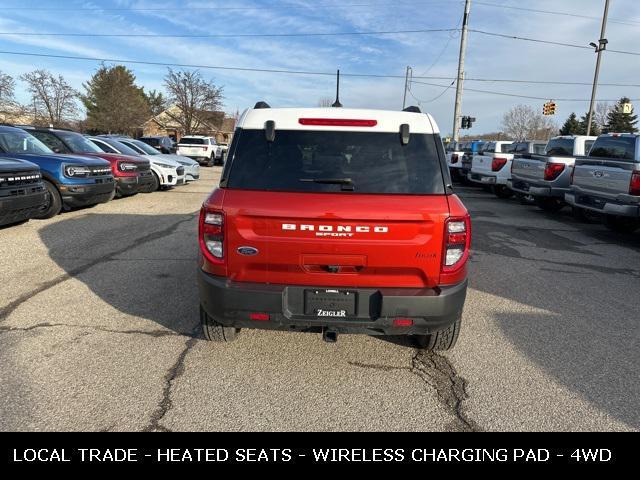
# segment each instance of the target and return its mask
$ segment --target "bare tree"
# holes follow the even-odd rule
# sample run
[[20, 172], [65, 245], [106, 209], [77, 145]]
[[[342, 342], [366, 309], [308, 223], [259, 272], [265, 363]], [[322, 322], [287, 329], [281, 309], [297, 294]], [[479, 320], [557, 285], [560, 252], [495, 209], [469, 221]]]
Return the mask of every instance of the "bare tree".
[[15, 81], [11, 76], [0, 71], [0, 105], [4, 106], [6, 103], [13, 102], [14, 97]]
[[611, 109], [611, 107], [608, 102], [597, 102], [594, 112], [595, 125], [599, 128], [600, 132], [604, 130], [607, 124], [608, 120], [608, 115]]
[[165, 86], [167, 90], [170, 102], [176, 105], [179, 109], [175, 119], [182, 127], [185, 135], [189, 135], [198, 130], [204, 121], [202, 117], [212, 112], [217, 111], [222, 107], [223, 87], [218, 87], [210, 80], [205, 80], [198, 71], [175, 71], [170, 68], [165, 78]]
[[58, 126], [76, 117], [78, 113], [78, 92], [70, 86], [62, 76], [55, 76], [47, 70], [40, 69], [25, 74], [20, 77], [28, 86], [28, 90], [32, 96], [32, 101], [36, 118], [44, 119], [54, 126]]
[[517, 141], [526, 140], [524, 139], [546, 140], [552, 136], [557, 129], [555, 122], [551, 119], [535, 111], [531, 106], [525, 105], [517, 105], [504, 114], [502, 122], [503, 131], [512, 138]]
[[331, 107], [334, 102], [334, 100], [330, 97], [323, 97], [318, 100], [317, 105], [319, 107], [324, 108]]

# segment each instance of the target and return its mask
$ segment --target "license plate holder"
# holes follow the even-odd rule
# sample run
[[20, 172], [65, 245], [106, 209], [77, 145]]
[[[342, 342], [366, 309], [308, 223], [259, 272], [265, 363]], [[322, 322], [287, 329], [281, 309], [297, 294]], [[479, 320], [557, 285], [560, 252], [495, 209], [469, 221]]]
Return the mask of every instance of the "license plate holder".
[[305, 315], [321, 318], [341, 318], [354, 317], [356, 314], [357, 298], [357, 292], [344, 290], [328, 289], [313, 289], [304, 291], [304, 307]]

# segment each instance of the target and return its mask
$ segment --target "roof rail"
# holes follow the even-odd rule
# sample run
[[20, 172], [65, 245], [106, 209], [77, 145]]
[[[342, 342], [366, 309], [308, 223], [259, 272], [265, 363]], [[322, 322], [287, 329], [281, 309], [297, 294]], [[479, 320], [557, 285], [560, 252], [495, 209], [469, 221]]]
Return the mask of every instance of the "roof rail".
[[404, 112], [417, 113], [422, 113], [419, 107], [415, 106], [409, 106], [403, 109]]
[[255, 104], [254, 109], [267, 109], [271, 108], [269, 104], [263, 101], [260, 101]]

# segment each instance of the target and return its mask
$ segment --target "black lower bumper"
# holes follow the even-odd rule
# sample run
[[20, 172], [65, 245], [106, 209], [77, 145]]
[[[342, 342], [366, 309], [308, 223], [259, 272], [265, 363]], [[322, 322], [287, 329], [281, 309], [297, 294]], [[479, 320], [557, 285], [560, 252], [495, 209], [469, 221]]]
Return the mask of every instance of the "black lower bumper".
[[507, 186], [515, 192], [534, 196], [534, 197], [557, 198], [564, 200], [565, 194], [569, 191], [568, 188], [552, 186], [542, 186], [516, 179], [507, 180]]
[[61, 185], [60, 188], [63, 204], [67, 208], [73, 208], [87, 206], [110, 201], [115, 196], [116, 182], [112, 179], [101, 181], [103, 183], [71, 185]]
[[6, 225], [23, 221], [32, 218], [39, 213], [46, 203], [47, 199], [47, 194], [44, 187], [40, 187], [37, 191], [29, 194], [6, 197], [0, 196], [0, 226]]
[[608, 198], [585, 194], [578, 191], [573, 191], [565, 195], [565, 201], [571, 206], [588, 210], [607, 215], [635, 218], [640, 218], [640, 203], [637, 203], [637, 197], [634, 198], [628, 195], [620, 195], [619, 197], [628, 197], [628, 202], [613, 200]]
[[[355, 315], [349, 318], [333, 318], [305, 315], [305, 290], [316, 290], [316, 287], [275, 285], [234, 282], [199, 271], [198, 280], [201, 305], [208, 315], [224, 325], [240, 328], [251, 328], [295, 331], [316, 330], [320, 328], [328, 328], [340, 333], [364, 333], [372, 335], [424, 335], [445, 329], [461, 317], [467, 290], [467, 280], [457, 285], [433, 289], [391, 288], [372, 289], [342, 288], [357, 293], [357, 305]], [[414, 323], [410, 326], [393, 326], [396, 318], [411, 319]], [[251, 313], [269, 314], [269, 321], [257, 321], [250, 318]]]

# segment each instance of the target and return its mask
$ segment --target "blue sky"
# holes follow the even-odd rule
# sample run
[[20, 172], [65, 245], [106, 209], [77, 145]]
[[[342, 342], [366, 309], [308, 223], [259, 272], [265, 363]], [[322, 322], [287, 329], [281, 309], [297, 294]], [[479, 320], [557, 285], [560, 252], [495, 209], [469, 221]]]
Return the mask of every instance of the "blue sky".
[[[399, 0], [274, 0], [181, 1], [173, 0], [42, 1], [27, 0], [22, 2], [6, 0], [0, 18], [0, 32], [147, 34], [225, 34], [375, 31], [454, 28], [460, 24], [463, 1]], [[131, 60], [220, 66], [332, 72], [339, 68], [346, 73], [403, 75], [408, 64], [417, 75], [452, 77], [456, 75], [459, 38], [456, 33], [439, 32], [411, 34], [290, 38], [153, 38], [38, 37], [0, 34], [0, 50]], [[592, 51], [497, 38], [470, 32], [466, 69], [467, 77], [591, 82], [596, 58]], [[470, 28], [582, 45], [598, 39], [600, 26], [598, 19], [568, 17], [503, 8], [498, 5], [577, 13], [586, 16], [601, 17], [605, 0], [564, 0], [525, 2], [509, 0], [472, 1]], [[225, 86], [225, 111], [241, 110], [263, 99], [275, 106], [315, 106], [320, 98], [334, 95], [335, 83], [333, 77], [226, 71], [202, 69], [202, 74]], [[402, 102], [404, 79], [343, 78], [341, 100], [346, 107], [400, 109]], [[96, 62], [26, 57], [0, 54], [0, 70], [16, 77], [35, 68], [45, 68], [65, 76], [78, 90], [100, 64]], [[541, 109], [543, 101], [507, 97], [467, 91], [463, 101], [463, 113], [478, 118], [470, 134], [498, 130], [503, 112], [519, 102]], [[611, 49], [640, 51], [640, 3], [636, 0], [612, 0], [607, 35]], [[551, 98], [589, 99], [591, 86], [534, 85], [486, 82], [466, 82], [468, 88]], [[436, 119], [445, 134], [451, 131], [453, 104], [456, 89], [414, 84], [411, 92]], [[640, 84], [640, 57], [605, 53], [600, 82]], [[166, 67], [129, 65], [146, 90], [161, 90]], [[640, 98], [640, 87], [601, 86], [597, 95], [599, 99]], [[588, 109], [588, 101], [558, 101], [557, 121], [561, 123], [572, 110], [582, 114]], [[29, 99], [19, 81], [16, 94], [22, 102]], [[446, 80], [423, 80], [442, 85], [451, 83]]]

